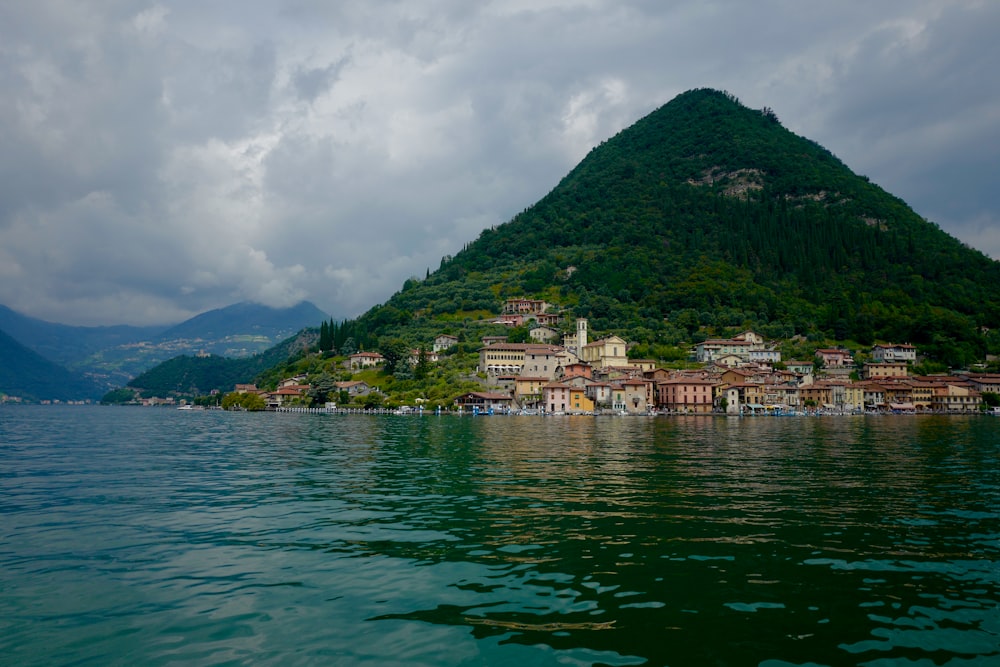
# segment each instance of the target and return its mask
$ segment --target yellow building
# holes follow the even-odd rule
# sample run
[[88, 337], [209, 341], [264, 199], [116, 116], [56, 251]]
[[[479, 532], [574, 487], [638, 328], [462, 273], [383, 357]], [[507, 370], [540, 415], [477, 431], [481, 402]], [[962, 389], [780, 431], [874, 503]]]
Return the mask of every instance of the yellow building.
[[595, 408], [594, 402], [586, 394], [585, 387], [581, 386], [576, 387], [571, 386], [569, 391], [571, 412], [593, 412]]
[[551, 382], [542, 387], [542, 394], [543, 408], [550, 413], [577, 413], [594, 411], [594, 402], [586, 394], [583, 386], [572, 386], [559, 382]]
[[518, 376], [514, 382], [514, 394], [517, 401], [521, 406], [533, 406], [542, 400], [542, 389], [546, 384], [550, 382], [550, 379], [542, 377]]
[[799, 396], [804, 406], [809, 402], [809, 406], [816, 407], [828, 405], [832, 405], [832, 395], [831, 388], [829, 385], [817, 384], [799, 386]]
[[981, 395], [977, 390], [962, 386], [948, 384], [935, 389], [934, 409], [947, 412], [973, 412], [978, 411], [981, 400]]
[[581, 360], [596, 368], [615, 367], [624, 367], [630, 365], [626, 353], [627, 344], [623, 339], [617, 336], [611, 336], [585, 345], [582, 349]]
[[857, 383], [850, 383], [845, 386], [844, 394], [845, 400], [845, 407], [853, 409], [864, 409], [864, 385]]
[[869, 362], [864, 364], [863, 369], [863, 377], [868, 380], [877, 380], [889, 378], [903, 378], [907, 377], [907, 364], [904, 362]]
[[911, 380], [907, 382], [911, 389], [911, 401], [917, 409], [933, 409], [934, 403], [935, 388], [938, 386], [937, 383]]

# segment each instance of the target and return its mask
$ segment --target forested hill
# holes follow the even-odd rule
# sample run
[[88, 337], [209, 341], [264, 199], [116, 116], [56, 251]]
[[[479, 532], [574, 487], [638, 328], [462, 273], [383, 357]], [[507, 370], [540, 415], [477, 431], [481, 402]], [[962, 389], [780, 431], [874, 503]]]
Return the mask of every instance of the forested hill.
[[0, 331], [0, 395], [7, 394], [26, 401], [52, 400], [67, 401], [99, 398], [103, 391], [99, 383], [81, 375], [72, 372], [46, 359], [19, 343], [3, 331]]
[[357, 322], [371, 336], [405, 323], [410, 315], [433, 317], [450, 312], [496, 309], [503, 297], [541, 297], [591, 319], [593, 329], [629, 332], [634, 339], [655, 338], [665, 326], [693, 331], [697, 326], [755, 326], [776, 335], [813, 334], [866, 344], [876, 339], [917, 343], [955, 362], [986, 349], [981, 327], [1000, 326], [1000, 264], [951, 237], [863, 176], [856, 175], [828, 150], [783, 128], [773, 111], [749, 109], [728, 93], [704, 89], [686, 92], [597, 147], [545, 197], [507, 223], [485, 232], [423, 280], [410, 280], [387, 304], [374, 308]]

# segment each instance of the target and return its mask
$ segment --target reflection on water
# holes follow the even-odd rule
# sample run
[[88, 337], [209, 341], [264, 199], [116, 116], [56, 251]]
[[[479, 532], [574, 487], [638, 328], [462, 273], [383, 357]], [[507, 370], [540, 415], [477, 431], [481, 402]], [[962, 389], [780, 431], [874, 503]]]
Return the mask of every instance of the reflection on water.
[[384, 417], [71, 408], [0, 409], [0, 650], [16, 664], [210, 664], [853, 665], [983, 664], [1000, 659], [998, 420], [983, 417], [691, 418]]

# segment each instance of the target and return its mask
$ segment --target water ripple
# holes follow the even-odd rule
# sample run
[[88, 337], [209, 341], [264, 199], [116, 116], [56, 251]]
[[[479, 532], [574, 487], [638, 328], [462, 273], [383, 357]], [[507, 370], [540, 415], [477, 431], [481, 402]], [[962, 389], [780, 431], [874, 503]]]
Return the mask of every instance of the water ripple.
[[1000, 659], [1000, 558], [1000, 473], [996, 466], [1000, 421], [985, 418], [687, 419], [410, 418], [69, 408], [0, 409], [0, 651], [11, 664], [380, 665], [536, 665], [729, 664], [796, 665], [976, 663]]

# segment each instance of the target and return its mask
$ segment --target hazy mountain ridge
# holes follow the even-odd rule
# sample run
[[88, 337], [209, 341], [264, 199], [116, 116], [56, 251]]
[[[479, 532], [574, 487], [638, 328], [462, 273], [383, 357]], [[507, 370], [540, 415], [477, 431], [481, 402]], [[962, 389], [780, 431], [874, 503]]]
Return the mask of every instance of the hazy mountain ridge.
[[158, 336], [158, 340], [191, 339], [209, 339], [222, 340], [236, 336], [251, 335], [261, 335], [281, 341], [290, 336], [305, 326], [318, 326], [319, 322], [330, 317], [310, 302], [305, 301], [288, 308], [274, 308], [248, 302], [242, 302], [223, 308], [208, 311], [167, 329]]
[[21, 314], [0, 304], [0, 329], [25, 346], [47, 359], [61, 365], [69, 365], [79, 361], [94, 353], [108, 348], [156, 338], [165, 330], [164, 326], [141, 327], [125, 325], [101, 326], [77, 326], [54, 323]]
[[[52, 323], [22, 315], [0, 305], [0, 332], [6, 332], [15, 345], [5, 345], [2, 355], [5, 381], [0, 389], [12, 395], [19, 395], [19, 388], [31, 387], [47, 378], [59, 379], [58, 385], [69, 383], [78, 388], [75, 398], [98, 398], [108, 389], [126, 384], [130, 379], [166, 360], [181, 355], [207, 354], [233, 358], [249, 358], [269, 350], [304, 328], [316, 326], [328, 316], [308, 301], [285, 309], [244, 302], [204, 313], [177, 325], [166, 327], [78, 327]], [[52, 395], [39, 395], [33, 391], [24, 393], [34, 398], [65, 397]]]
[[50, 361], [24, 346], [4, 332], [0, 331], [0, 387], [0, 393], [30, 401], [45, 400], [79, 400], [100, 397], [103, 388], [99, 383], [73, 373]]

